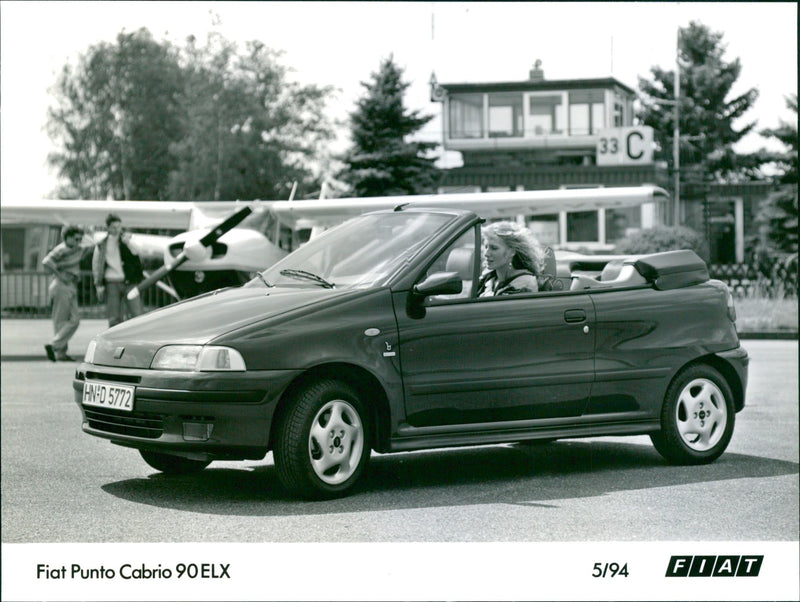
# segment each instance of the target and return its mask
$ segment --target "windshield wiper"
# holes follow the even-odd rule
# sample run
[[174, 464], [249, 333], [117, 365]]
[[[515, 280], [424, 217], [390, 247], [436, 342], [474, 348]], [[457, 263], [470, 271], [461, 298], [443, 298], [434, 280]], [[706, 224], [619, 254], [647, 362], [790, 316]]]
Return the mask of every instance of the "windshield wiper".
[[304, 270], [288, 269], [280, 270], [281, 275], [303, 280], [310, 280], [326, 288], [334, 288], [334, 284], [315, 274]]
[[262, 273], [257, 271], [256, 274], [259, 278], [265, 285], [265, 286], [269, 288], [273, 288], [275, 285], [269, 283], [266, 279]]

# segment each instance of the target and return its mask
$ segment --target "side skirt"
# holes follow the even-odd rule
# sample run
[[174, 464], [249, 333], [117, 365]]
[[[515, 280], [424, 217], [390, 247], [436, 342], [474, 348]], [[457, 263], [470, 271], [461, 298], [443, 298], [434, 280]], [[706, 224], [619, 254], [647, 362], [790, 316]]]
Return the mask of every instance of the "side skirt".
[[594, 415], [590, 421], [580, 422], [558, 419], [508, 423], [474, 424], [453, 426], [417, 428], [408, 426], [400, 428], [397, 435], [390, 442], [389, 451], [394, 452], [433, 448], [505, 443], [539, 439], [552, 439], [606, 436], [628, 436], [646, 434], [660, 430], [660, 419], [650, 417], [644, 418], [621, 419], [618, 415], [615, 420]]

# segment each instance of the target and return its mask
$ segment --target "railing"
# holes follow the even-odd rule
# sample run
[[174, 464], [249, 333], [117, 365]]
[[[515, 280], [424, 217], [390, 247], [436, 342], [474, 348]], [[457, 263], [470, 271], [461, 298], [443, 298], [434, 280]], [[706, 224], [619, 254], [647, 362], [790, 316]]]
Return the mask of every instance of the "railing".
[[[753, 264], [718, 264], [709, 266], [710, 277], [726, 282], [737, 297], [753, 296], [789, 298], [796, 298], [798, 289], [797, 262], [791, 263], [776, 259], [757, 266]], [[37, 318], [50, 316], [51, 304], [48, 293], [51, 277], [45, 272], [17, 271], [2, 273], [0, 284], [2, 318]], [[82, 318], [105, 318], [105, 305], [98, 302], [95, 289], [93, 285], [91, 272], [83, 270], [78, 285], [78, 301]], [[171, 304], [176, 300], [158, 287], [154, 286], [142, 293], [143, 308], [148, 311]]]
[[[23, 271], [4, 272], [0, 276], [0, 289], [2, 318], [34, 318], [49, 317], [51, 312], [51, 302], [49, 298], [48, 290], [52, 277], [45, 272]], [[82, 271], [78, 286], [78, 301], [81, 318], [105, 318], [105, 305], [98, 302], [90, 271]], [[142, 302], [145, 312], [173, 303], [175, 299], [161, 289], [154, 286], [142, 293]]]
[[766, 261], [762, 260], [760, 265], [752, 264], [718, 264], [709, 266], [709, 273], [712, 278], [725, 282], [732, 290], [736, 297], [757, 296], [771, 298], [796, 298], [798, 290], [798, 280], [797, 261], [791, 262], [776, 259]]

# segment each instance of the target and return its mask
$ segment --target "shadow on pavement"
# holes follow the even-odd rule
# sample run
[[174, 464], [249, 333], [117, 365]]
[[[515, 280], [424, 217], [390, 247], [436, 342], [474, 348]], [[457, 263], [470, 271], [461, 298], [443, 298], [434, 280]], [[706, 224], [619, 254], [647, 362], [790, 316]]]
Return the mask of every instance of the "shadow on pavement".
[[121, 481], [102, 486], [105, 492], [135, 503], [210, 514], [252, 516], [291, 516], [499, 503], [526, 505], [557, 506], [559, 500], [595, 497], [617, 492], [749, 478], [780, 476], [798, 473], [798, 463], [738, 454], [726, 453], [713, 464], [700, 466], [670, 466], [649, 446], [611, 442], [586, 442], [562, 441], [534, 446], [514, 445], [404, 453], [372, 457], [369, 468], [357, 490], [348, 497], [336, 500], [312, 502], [292, 499], [282, 487], [272, 464], [215, 469], [213, 464], [203, 472], [189, 476], [171, 476], [155, 473], [147, 478]]

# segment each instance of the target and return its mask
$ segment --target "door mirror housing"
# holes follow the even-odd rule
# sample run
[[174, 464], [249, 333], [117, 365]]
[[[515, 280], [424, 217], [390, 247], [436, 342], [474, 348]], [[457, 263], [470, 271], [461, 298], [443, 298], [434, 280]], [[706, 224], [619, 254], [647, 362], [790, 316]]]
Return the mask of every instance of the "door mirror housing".
[[436, 295], [449, 295], [461, 293], [463, 288], [463, 283], [458, 273], [454, 272], [437, 272], [429, 276], [414, 286], [408, 298], [407, 311], [409, 316], [416, 319], [424, 317], [425, 313], [424, 301], [426, 297]]
[[461, 293], [463, 288], [463, 283], [458, 273], [454, 272], [438, 272], [429, 276], [424, 280], [413, 287], [414, 294], [422, 298], [433, 295], [456, 294]]

